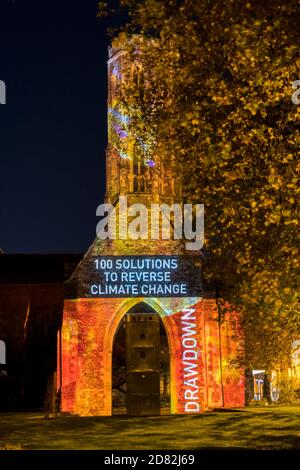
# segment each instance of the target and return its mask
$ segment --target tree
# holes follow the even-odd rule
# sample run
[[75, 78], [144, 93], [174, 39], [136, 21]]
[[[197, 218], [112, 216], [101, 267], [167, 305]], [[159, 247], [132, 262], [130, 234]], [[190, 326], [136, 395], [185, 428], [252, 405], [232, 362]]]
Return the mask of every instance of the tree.
[[[232, 0], [225, 3], [220, 0], [120, 0], [120, 7], [127, 9], [131, 20], [118, 32], [118, 45], [126, 51], [124, 78], [119, 90], [120, 98], [130, 118], [130, 127], [136, 141], [144, 143], [143, 147], [153, 160], [157, 154], [182, 175], [185, 202], [205, 203], [205, 276], [216, 281], [220, 285], [225, 308], [230, 304], [241, 311], [247, 346], [247, 364], [270, 368], [289, 353], [291, 342], [300, 333], [299, 290], [299, 215], [297, 201], [299, 194], [299, 107], [292, 103], [292, 82], [299, 78], [300, 61], [297, 56], [299, 5], [297, 0], [244, 1]], [[142, 80], [131, 80], [132, 63], [138, 64]], [[120, 138], [115, 145], [121, 149], [122, 142]]]

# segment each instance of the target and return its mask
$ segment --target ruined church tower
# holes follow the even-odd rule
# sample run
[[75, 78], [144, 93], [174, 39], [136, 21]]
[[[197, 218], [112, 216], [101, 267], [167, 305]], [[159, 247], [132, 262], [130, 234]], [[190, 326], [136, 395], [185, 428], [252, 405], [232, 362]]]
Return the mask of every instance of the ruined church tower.
[[[153, 415], [163, 413], [199, 413], [209, 408], [240, 406], [244, 405], [244, 374], [242, 369], [232, 367], [230, 361], [238, 354], [240, 345], [236, 340], [239, 330], [237, 318], [233, 313], [220, 324], [215, 292], [203, 289], [199, 259], [186, 251], [183, 240], [116, 239], [96, 239], [65, 286], [65, 296], [63, 322], [58, 337], [58, 380], [57, 387], [61, 410], [84, 416], [110, 415], [117, 412], [133, 415]], [[112, 47], [109, 52], [108, 69], [108, 145], [106, 157], [106, 202], [118, 210], [121, 196], [126, 196], [128, 205], [139, 203], [149, 207], [152, 203], [167, 204], [181, 203], [182, 190], [179, 176], [166, 167], [158, 158], [146, 160], [135, 151], [135, 143], [129, 141], [125, 151], [120, 153], [114, 144], [114, 135], [118, 135], [125, 142], [128, 137], [126, 129], [127, 116], [122, 111], [117, 99], [116, 89], [122, 78], [122, 51]], [[129, 294], [123, 291], [131, 282], [136, 282], [134, 291], [131, 283]]]

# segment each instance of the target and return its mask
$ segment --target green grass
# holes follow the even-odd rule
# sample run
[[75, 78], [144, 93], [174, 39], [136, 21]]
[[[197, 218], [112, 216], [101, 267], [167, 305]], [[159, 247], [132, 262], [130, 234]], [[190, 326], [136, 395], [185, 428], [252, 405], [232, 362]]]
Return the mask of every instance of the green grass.
[[103, 417], [88, 417], [62, 416], [52, 419], [45, 419], [42, 414], [34, 413], [0, 413], [0, 448], [16, 448], [36, 450], [41, 449], [57, 450], [72, 449], [128, 449], [133, 450], [146, 449], [150, 450], [177, 449], [209, 449], [213, 448], [260, 449], [300, 449], [300, 405], [298, 406], [257, 406], [235, 410], [210, 412], [202, 415], [184, 416], [138, 417], [130, 418], [125, 416]]

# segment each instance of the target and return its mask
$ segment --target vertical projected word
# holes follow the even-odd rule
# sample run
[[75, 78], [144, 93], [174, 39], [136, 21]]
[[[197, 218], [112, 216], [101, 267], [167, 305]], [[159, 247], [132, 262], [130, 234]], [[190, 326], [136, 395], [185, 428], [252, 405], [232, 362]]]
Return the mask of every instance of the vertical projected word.
[[0, 80], [0, 104], [6, 104], [6, 85], [4, 81]]
[[182, 332], [181, 337], [182, 357], [184, 392], [184, 412], [194, 413], [200, 411], [199, 382], [198, 357], [198, 345], [196, 323], [195, 309], [191, 308], [182, 310], [181, 323]]

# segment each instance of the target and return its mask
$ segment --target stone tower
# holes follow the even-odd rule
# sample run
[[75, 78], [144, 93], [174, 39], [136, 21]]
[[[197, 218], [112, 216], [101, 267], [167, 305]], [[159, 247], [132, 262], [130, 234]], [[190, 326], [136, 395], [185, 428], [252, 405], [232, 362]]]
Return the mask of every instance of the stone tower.
[[[58, 388], [62, 410], [81, 415], [112, 415], [112, 367], [114, 340], [125, 315], [142, 305], [159, 316], [167, 335], [170, 361], [170, 413], [189, 413], [201, 412], [210, 407], [242, 406], [244, 402], [244, 370], [230, 367], [230, 361], [237, 353], [239, 345], [234, 339], [239, 331], [239, 325], [235, 314], [228, 315], [221, 325], [214, 292], [203, 290], [199, 267], [190, 252], [186, 252], [185, 245], [182, 239], [119, 239], [95, 240], [65, 287], [65, 297], [63, 323], [58, 339]], [[179, 176], [166, 167], [158, 157], [147, 161], [135, 151], [135, 144], [128, 135], [127, 118], [117, 100], [116, 89], [122, 78], [122, 62], [123, 52], [113, 47], [109, 50], [108, 71], [108, 145], [106, 159], [106, 202], [118, 210], [121, 196], [127, 196], [128, 204], [141, 203], [148, 207], [153, 203], [166, 204], [181, 203], [181, 185]], [[142, 289], [138, 286], [137, 294], [125, 295], [104, 294], [93, 288], [99, 280], [99, 273], [94, 267], [108, 262], [113, 265], [119, 263], [124, 271], [134, 263], [151, 264], [154, 268], [153, 278], [164, 263], [173, 263], [178, 268], [170, 274], [172, 285], [185, 281], [188, 286], [186, 294], [149, 295], [151, 282], [145, 280]], [[125, 151], [121, 153], [114, 144], [114, 135], [123, 140]], [[101, 276], [102, 289], [107, 287], [108, 281]]]

